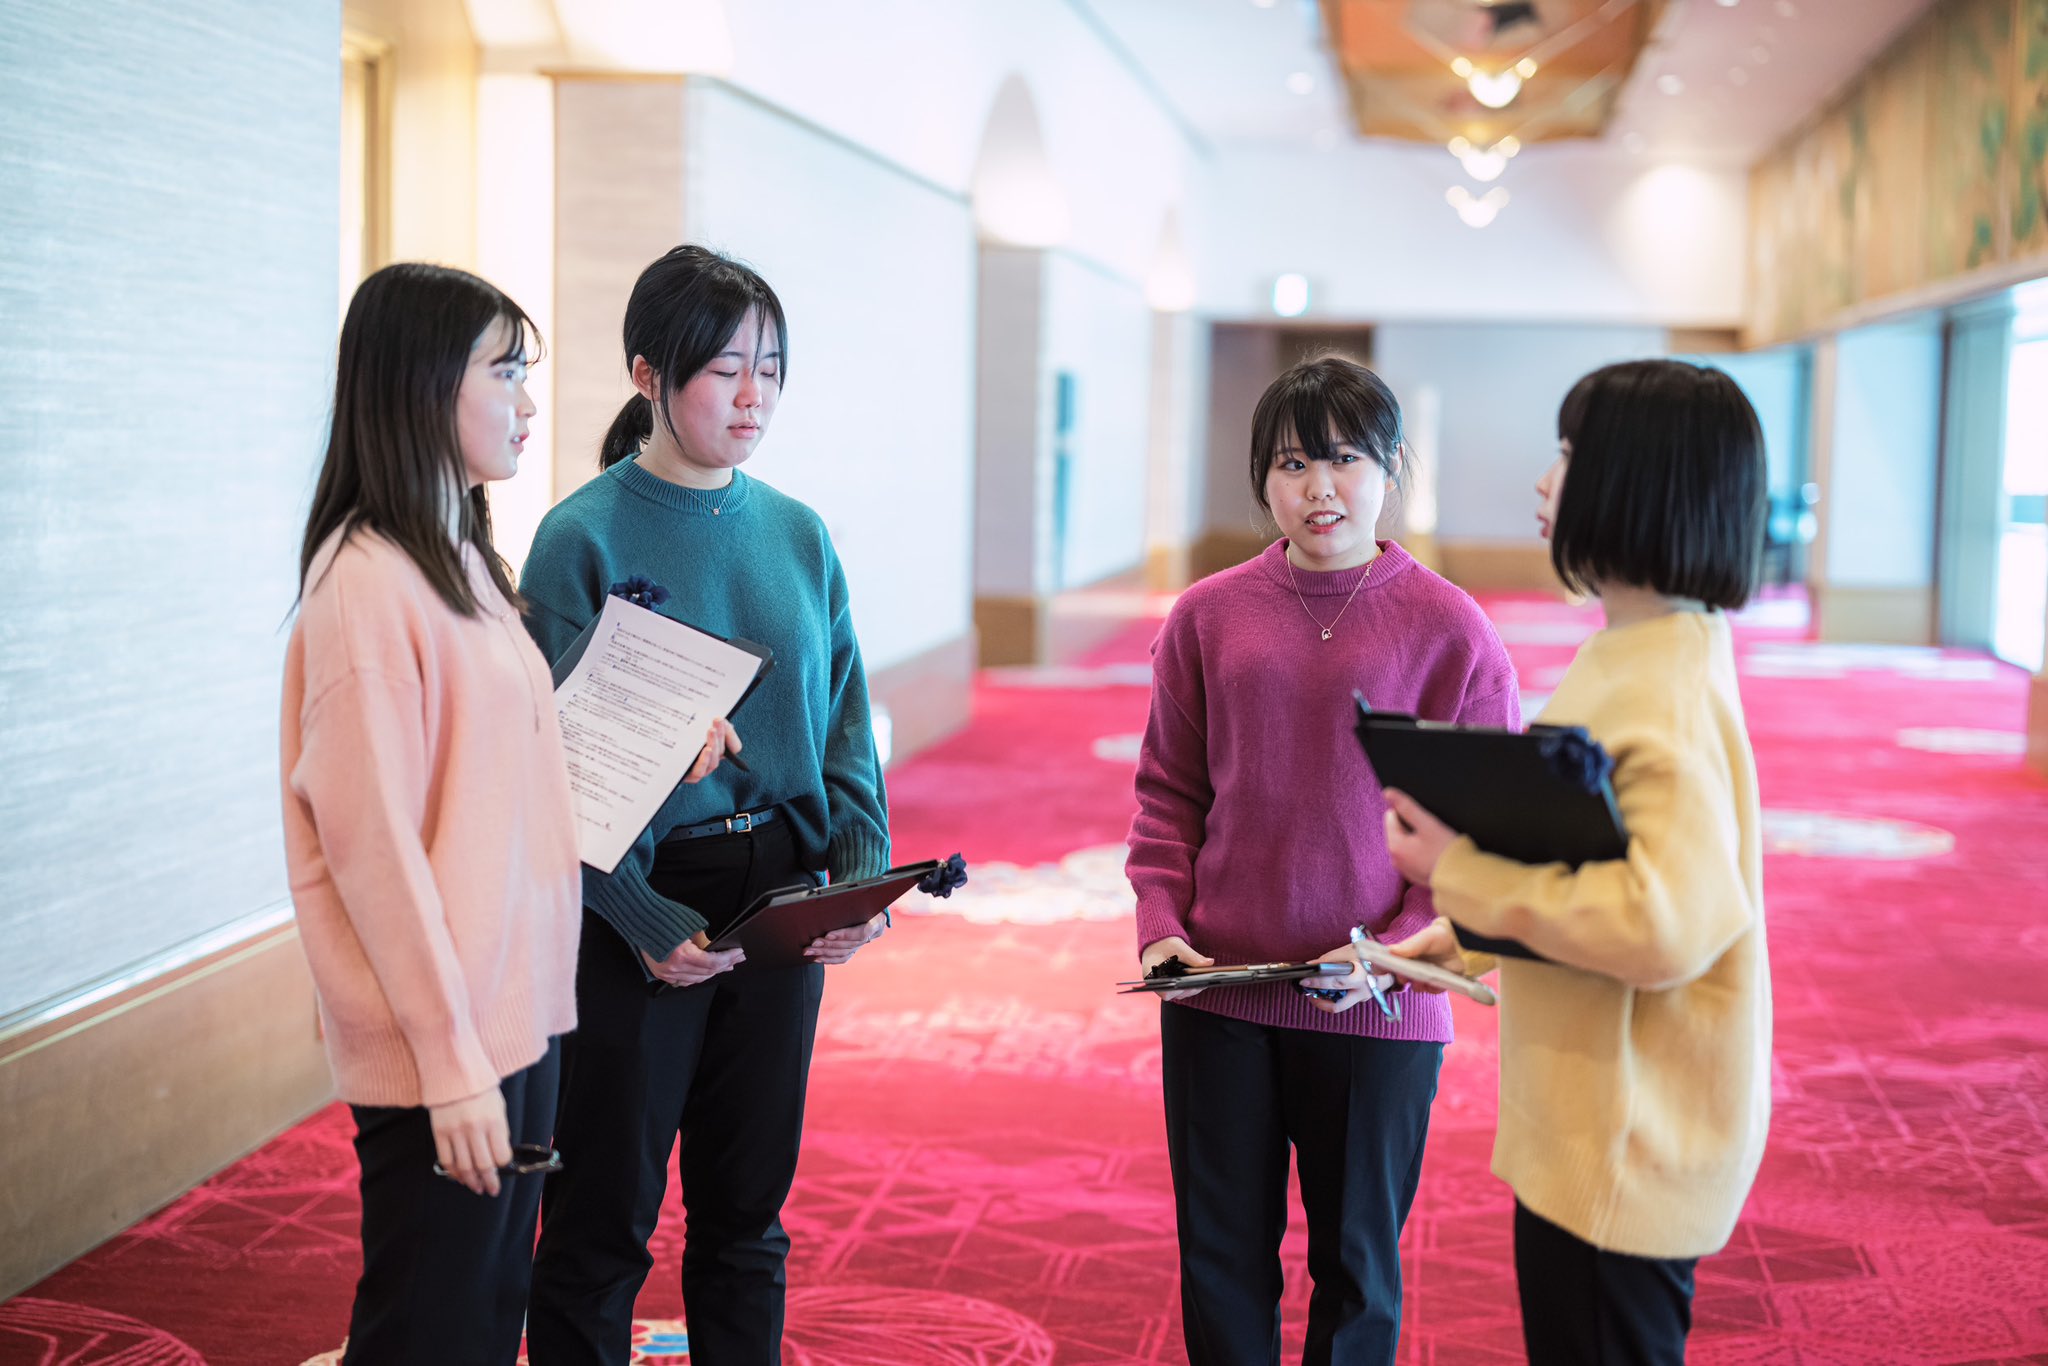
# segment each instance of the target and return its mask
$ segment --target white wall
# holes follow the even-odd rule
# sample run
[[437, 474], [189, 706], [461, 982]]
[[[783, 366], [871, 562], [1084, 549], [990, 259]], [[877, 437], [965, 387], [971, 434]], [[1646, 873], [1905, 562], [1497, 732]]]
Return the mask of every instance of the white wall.
[[1534, 484], [1556, 455], [1556, 411], [1572, 384], [1585, 373], [1609, 362], [1664, 355], [1667, 335], [1662, 328], [1517, 324], [1399, 323], [1376, 328], [1374, 365], [1410, 414], [1434, 402], [1439, 537], [1524, 540], [1536, 536]]
[[1932, 582], [1942, 373], [1941, 332], [1938, 320], [1924, 319], [1844, 333], [1835, 339], [1831, 450], [1824, 496], [1828, 511], [1824, 555], [1824, 578], [1833, 586], [1867, 588], [1923, 587]]
[[970, 627], [974, 246], [966, 203], [717, 82], [691, 80], [686, 93], [683, 224], [686, 238], [727, 251], [753, 264], [778, 292], [789, 319], [787, 383], [776, 418], [748, 471], [814, 506], [830, 529], [853, 590], [856, 623], [869, 669], [886, 667], [963, 635]]
[[[1078, 263], [1066, 253], [1053, 252], [1046, 262], [1046, 387], [1051, 398], [1051, 376], [1063, 371], [1075, 376], [1076, 406], [1069, 448], [1072, 458], [1064, 564], [1057, 565], [1057, 586], [1077, 587], [1132, 569], [1144, 559], [1150, 402], [1152, 314], [1138, 286]], [[1046, 429], [1050, 438], [1054, 415], [1048, 410]]]
[[336, 325], [340, 9], [334, 1], [211, 0], [177, 6], [118, 0], [89, 9], [35, 0], [0, 2], [0, 185], [0, 508], [0, 926], [0, 1016], [83, 986], [253, 914], [285, 907], [276, 734], [285, 619], [297, 592], [297, 539], [324, 435]]
[[1272, 279], [1283, 272], [1301, 272], [1312, 281], [1311, 316], [1370, 321], [1438, 319], [1734, 326], [1740, 318], [1744, 284], [1748, 181], [1740, 167], [1654, 166], [1602, 145], [1531, 147], [1513, 161], [1499, 183], [1510, 190], [1510, 202], [1486, 229], [1466, 228], [1444, 200], [1446, 188], [1465, 181], [1456, 161], [1440, 148], [1358, 143], [1324, 151], [1296, 146], [1222, 151], [1201, 176], [1201, 231], [1196, 237], [1200, 307], [1214, 317], [1268, 318]]
[[730, 81], [952, 189], [968, 191], [987, 118], [1001, 81], [1012, 72], [1024, 78], [1041, 116], [1047, 154], [1074, 216], [1067, 246], [1137, 281], [1146, 278], [1168, 207], [1183, 197], [1193, 151], [1167, 116], [1065, 0], [1005, 0], [1001, 3], [934, 3], [930, 0], [868, 0], [860, 4], [825, 4], [804, 0], [734, 0], [728, 8], [735, 56]]

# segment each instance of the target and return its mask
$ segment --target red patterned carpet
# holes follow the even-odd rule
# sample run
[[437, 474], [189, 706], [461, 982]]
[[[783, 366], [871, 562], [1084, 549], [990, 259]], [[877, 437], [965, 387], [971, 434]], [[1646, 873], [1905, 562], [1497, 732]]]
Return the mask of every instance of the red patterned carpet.
[[[1701, 1267], [1695, 1363], [2048, 1363], [2048, 785], [2019, 766], [2024, 677], [1977, 655], [1806, 644], [1798, 601], [1779, 600], [1747, 614], [1740, 648], [1772, 842], [1767, 874], [1778, 1011], [1777, 1112], [1763, 1174], [1733, 1246]], [[1159, 1110], [1156, 1007], [1109, 992], [1133, 954], [1121, 862], [1150, 628], [1140, 624], [1084, 669], [986, 677], [972, 728], [892, 775], [899, 850], [907, 857], [966, 850], [976, 880], [951, 902], [931, 903], [830, 983], [821, 1033], [805, 1159], [786, 1220], [795, 1239], [787, 1361], [822, 1366], [1103, 1366], [1180, 1360], [1171, 1208]], [[339, 1346], [354, 1274], [352, 1168], [345, 1113], [329, 1109], [0, 1310], [0, 1362], [297, 1366]], [[1520, 1359], [1505, 1190], [1488, 1175], [1496, 1057], [1489, 1013], [1459, 1001], [1461, 1040], [1449, 1053], [1420, 1196], [1406, 1236], [1406, 1363], [1507, 1363]], [[1534, 702], [1554, 681], [1594, 616], [1543, 600], [1490, 601]], [[679, 1219], [658, 1234], [658, 1269], [641, 1302], [645, 1362], [687, 1361], [677, 1277]], [[1306, 1304], [1299, 1229], [1287, 1244], [1290, 1351]]]

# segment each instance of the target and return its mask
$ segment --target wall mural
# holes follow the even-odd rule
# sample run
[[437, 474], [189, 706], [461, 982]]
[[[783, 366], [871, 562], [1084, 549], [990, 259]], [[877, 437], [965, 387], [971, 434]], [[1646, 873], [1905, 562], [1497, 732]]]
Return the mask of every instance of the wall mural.
[[1944, 0], [1898, 38], [1849, 88], [1758, 164], [1752, 172], [1752, 286], [1746, 330], [1750, 344], [1763, 345], [1824, 327], [1849, 308], [1989, 269], [2037, 261], [2048, 275], [2048, 0]]

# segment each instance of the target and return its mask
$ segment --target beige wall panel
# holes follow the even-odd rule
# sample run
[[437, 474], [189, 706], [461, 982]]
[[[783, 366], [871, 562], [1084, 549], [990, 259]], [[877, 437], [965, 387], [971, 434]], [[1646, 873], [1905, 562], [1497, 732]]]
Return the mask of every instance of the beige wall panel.
[[0, 1299], [13, 1294], [152, 1212], [326, 1102], [331, 1093], [330, 1075], [318, 1037], [312, 984], [295, 928], [286, 925], [94, 1005], [0, 1038], [0, 1115], [6, 1116], [6, 1141], [0, 1145]]
[[555, 430], [555, 496], [559, 500], [595, 474], [598, 443], [631, 390], [621, 339], [622, 320], [634, 280], [652, 260], [683, 241], [684, 152], [683, 79], [627, 81], [564, 76], [556, 82], [556, 335], [550, 339], [551, 361], [557, 368]]

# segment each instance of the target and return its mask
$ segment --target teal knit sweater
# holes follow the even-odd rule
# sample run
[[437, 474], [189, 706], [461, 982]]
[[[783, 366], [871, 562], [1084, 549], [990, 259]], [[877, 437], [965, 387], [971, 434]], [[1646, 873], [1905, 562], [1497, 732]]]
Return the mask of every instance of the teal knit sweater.
[[520, 578], [528, 629], [552, 664], [600, 611], [608, 586], [640, 574], [671, 593], [661, 612], [721, 636], [743, 637], [772, 649], [775, 666], [732, 719], [744, 742], [747, 773], [728, 763], [696, 786], [678, 786], [611, 875], [583, 867], [583, 899], [632, 945], [659, 959], [707, 926], [700, 911], [658, 895], [647, 882], [657, 844], [675, 828], [780, 804], [804, 866], [839, 881], [874, 875], [891, 866], [886, 798], [871, 727], [869, 698], [843, 571], [822, 521], [809, 507], [736, 470], [729, 489], [700, 494], [668, 482], [626, 459], [561, 501], [541, 522]]

